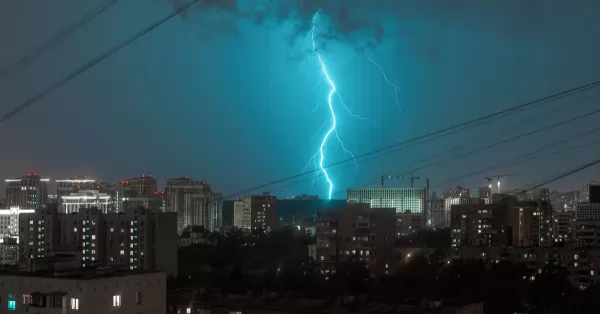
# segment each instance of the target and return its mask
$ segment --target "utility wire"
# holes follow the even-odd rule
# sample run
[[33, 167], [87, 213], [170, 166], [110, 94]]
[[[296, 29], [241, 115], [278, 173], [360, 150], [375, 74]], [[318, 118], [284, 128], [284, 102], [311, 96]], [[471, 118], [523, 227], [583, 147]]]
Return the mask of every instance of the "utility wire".
[[[569, 141], [582, 136], [577, 134], [577, 136], [556, 142], [541, 148], [504, 161], [482, 169], [466, 174], [455, 177], [451, 179], [445, 180], [433, 187], [436, 188], [444, 186], [458, 181], [462, 179], [467, 178], [490, 171], [513, 166], [527, 162], [566, 152], [573, 151], [578, 149], [590, 147], [590, 146], [600, 144], [600, 140], [591, 141], [578, 145], [551, 151], [537, 156], [535, 154], [546, 150], [555, 146], [555, 145]], [[599, 131], [600, 128], [595, 128], [594, 132]]]
[[[474, 124], [494, 118], [511, 112], [516, 111], [542, 103], [547, 102], [556, 98], [568, 96], [582, 92], [600, 85], [600, 81], [596, 81], [582, 85], [548, 96], [489, 114], [464, 122], [432, 132], [377, 149], [360, 155], [327, 165], [325, 168], [329, 168], [349, 162], [353, 162], [357, 159], [378, 154], [403, 145], [415, 142], [439, 135], [444, 133], [458, 129], [466, 129]], [[240, 191], [229, 196], [226, 198], [231, 198], [251, 192], [262, 188], [289, 181], [318, 171], [314, 169], [315, 170], [305, 171], [297, 174], [273, 181]]]
[[64, 29], [44, 43], [38, 46], [16, 62], [16, 63], [0, 72], [0, 82], [2, 82], [11, 75], [19, 71], [19, 69], [28, 65], [42, 54], [46, 52], [64, 40], [91, 21], [103, 13], [119, 1], [120, 0], [112, 0], [98, 9], [96, 9], [82, 19], [76, 22]]
[[[506, 139], [483, 147], [471, 150], [461, 154], [457, 155], [432, 163], [428, 164], [412, 169], [412, 171], [420, 170], [441, 164], [442, 163], [458, 159], [470, 155], [504, 144], [529, 136], [537, 134], [548, 130], [595, 114], [600, 113], [600, 109], [598, 109], [593, 111], [547, 126]], [[285, 182], [299, 178], [307, 174], [313, 173], [316, 171], [313, 170], [279, 180], [237, 193], [230, 196], [228, 198], [234, 197], [246, 193], [265, 187]], [[355, 157], [358, 158], [374, 155], [377, 153], [385, 152], [386, 148], [365, 154]], [[351, 158], [326, 167], [330, 167], [344, 163], [355, 160]], [[289, 185], [296, 185], [304, 180], [299, 180]], [[373, 184], [372, 182], [365, 185], [359, 186], [359, 188]], [[394, 145], [401, 145], [408, 141], [404, 141]], [[400, 175], [406, 172], [404, 172], [397, 175]]]
[[185, 11], [193, 5], [201, 0], [194, 0], [191, 2], [183, 6], [174, 12], [127, 40], [125, 42], [102, 54], [55, 83], [33, 97], [27, 100], [4, 115], [0, 119], [0, 124], [5, 122], [53, 92], [56, 89], [62, 86], [86, 71], [92, 68], [117, 52], [131, 44], [160, 26], [174, 17], [175, 17]]

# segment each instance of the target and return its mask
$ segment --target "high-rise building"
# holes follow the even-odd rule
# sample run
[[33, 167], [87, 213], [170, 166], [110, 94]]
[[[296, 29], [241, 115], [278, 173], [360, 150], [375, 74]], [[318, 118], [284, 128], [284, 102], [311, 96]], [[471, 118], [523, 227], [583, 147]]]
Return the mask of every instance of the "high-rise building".
[[59, 210], [63, 213], [73, 213], [77, 212], [81, 209], [88, 208], [98, 208], [104, 213], [112, 212], [114, 203], [112, 197], [106, 193], [101, 193], [97, 190], [81, 190], [83, 191], [72, 192], [68, 194], [64, 193], [60, 198], [60, 202], [61, 206]]
[[373, 208], [367, 204], [348, 203], [345, 209], [323, 212], [319, 212], [317, 216], [316, 234], [317, 246], [317, 261], [321, 274], [327, 276], [336, 272], [339, 263], [352, 258], [365, 262], [373, 274], [377, 275], [394, 274], [396, 267], [395, 243], [396, 235], [396, 211], [392, 208]]
[[26, 176], [18, 178], [8, 179], [5, 180], [6, 184], [6, 206], [10, 207], [31, 208], [44, 208], [47, 203], [47, 199], [48, 195], [47, 186], [49, 179], [40, 177], [37, 173], [31, 173]]
[[203, 226], [210, 231], [214, 231], [220, 229], [222, 224], [222, 208], [223, 200], [222, 195], [213, 191], [208, 183], [199, 181], [192, 180], [187, 177], [180, 177], [182, 178], [169, 179], [165, 188], [165, 210], [177, 213], [178, 225], [178, 232], [181, 233], [186, 226]]
[[256, 231], [261, 230], [265, 232], [268, 232], [275, 229], [277, 224], [277, 214], [278, 202], [277, 198], [266, 193], [262, 196], [247, 196], [240, 200], [234, 201], [234, 226], [246, 233], [256, 232]]
[[368, 204], [373, 208], [394, 208], [397, 213], [424, 213], [425, 209], [427, 190], [424, 188], [369, 188], [365, 189], [347, 189], [347, 203], [359, 203]]
[[65, 179], [57, 180], [55, 181], [57, 192], [56, 196], [58, 209], [62, 207], [62, 196], [68, 196], [74, 193], [82, 191], [91, 191], [96, 190], [96, 184], [95, 180], [87, 177], [87, 175], [82, 176], [76, 176]]
[[[116, 184], [114, 194], [117, 200], [117, 211], [125, 211], [131, 209], [136, 209], [142, 207], [154, 211], [164, 211], [164, 192], [159, 192], [156, 179], [149, 175], [141, 175], [143, 176], [121, 180], [121, 181]], [[110, 187], [104, 187], [109, 191]]]
[[552, 245], [552, 234], [551, 232], [553, 223], [552, 212], [552, 208], [549, 201], [537, 200], [535, 201], [525, 201], [516, 203], [513, 207], [509, 208], [508, 216], [508, 224], [511, 226], [512, 232], [511, 238], [512, 240], [510, 245], [514, 247], [548, 247]]
[[20, 214], [19, 219], [19, 262], [23, 270], [28, 270], [35, 260], [48, 258], [58, 252], [65, 251], [78, 252], [81, 257], [81, 267], [85, 268], [99, 266], [126, 267], [131, 270], [156, 270], [165, 271], [172, 275], [177, 276], [177, 247], [176, 214], [147, 211], [143, 209], [128, 210], [124, 213], [104, 213], [96, 208], [84, 208], [74, 213], [68, 214], [49, 209], [34, 213]]
[[453, 188], [449, 188], [442, 191], [442, 196], [444, 199], [449, 198], [454, 198], [469, 197], [471, 194], [469, 189], [467, 188], [460, 187], [457, 187]]
[[508, 223], [508, 204], [504, 203], [498, 204], [463, 204], [451, 206], [451, 248], [457, 248], [463, 246], [508, 246], [512, 241], [511, 237], [512, 233]]
[[18, 207], [11, 207], [7, 209], [0, 209], [0, 243], [6, 238], [18, 238], [19, 234], [19, 215], [22, 214], [33, 213], [36, 211], [33, 209], [22, 209]]
[[590, 200], [590, 187], [600, 186], [600, 181], [595, 180], [585, 183], [583, 186], [581, 194], [581, 198], [580, 202], [593, 202], [591, 201]]
[[472, 198], [476, 198], [489, 199], [490, 198], [489, 191], [490, 191], [489, 187], [485, 186], [481, 187], [477, 187], [472, 189], [471, 192], [471, 196]]
[[559, 212], [553, 212], [553, 221], [552, 233], [554, 245], [561, 246], [568, 242], [571, 242], [573, 238], [574, 220], [574, 211], [561, 211]]

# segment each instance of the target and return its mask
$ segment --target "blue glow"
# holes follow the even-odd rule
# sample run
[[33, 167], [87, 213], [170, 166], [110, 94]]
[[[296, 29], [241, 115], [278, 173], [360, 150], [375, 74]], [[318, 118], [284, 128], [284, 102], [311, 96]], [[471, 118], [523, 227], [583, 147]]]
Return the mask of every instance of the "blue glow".
[[368, 62], [369, 61], [379, 69], [383, 76], [383, 77], [387, 84], [393, 87], [395, 96], [395, 102], [398, 107], [401, 111], [402, 113], [402, 109], [400, 105], [399, 100], [398, 90], [395, 84], [393, 83], [388, 79], [386, 74], [382, 67], [376, 62], [372, 59], [371, 58], [367, 58]]
[[319, 159], [318, 166], [319, 171], [315, 175], [313, 178], [313, 182], [317, 175], [321, 173], [323, 174], [328, 185], [328, 191], [327, 196], [331, 200], [334, 184], [324, 165], [325, 157], [325, 152], [329, 140], [332, 134], [334, 134], [342, 149], [354, 159], [354, 155], [348, 150], [347, 150], [337, 131], [337, 118], [333, 103], [333, 98], [334, 94], [338, 94], [339, 101], [347, 112], [353, 117], [366, 121], [373, 122], [373, 121], [362, 117], [353, 113], [343, 101], [342, 97], [337, 92], [337, 88], [329, 73], [326, 65], [322, 57], [317, 50], [315, 35], [315, 25], [319, 13], [317, 12], [314, 16], [312, 22], [311, 34], [312, 46], [312, 51], [317, 57], [320, 69], [330, 88], [327, 98], [327, 102], [329, 110], [331, 116], [325, 123], [329, 122], [330, 124], [328, 129], [321, 141], [318, 152], [310, 159], [316, 164], [317, 154]]

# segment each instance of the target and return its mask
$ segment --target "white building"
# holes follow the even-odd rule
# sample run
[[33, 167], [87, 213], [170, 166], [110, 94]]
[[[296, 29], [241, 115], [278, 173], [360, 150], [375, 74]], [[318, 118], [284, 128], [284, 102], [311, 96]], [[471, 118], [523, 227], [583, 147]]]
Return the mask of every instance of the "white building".
[[245, 232], [250, 232], [251, 228], [251, 205], [250, 200], [243, 199], [234, 201], [234, 210], [233, 217], [234, 227], [241, 230]]
[[368, 188], [364, 189], [347, 189], [347, 203], [359, 203], [370, 204], [370, 208], [395, 208], [397, 213], [403, 213], [407, 212], [414, 213], [424, 213], [426, 201], [427, 190], [424, 188]]
[[108, 213], [113, 204], [112, 197], [106, 193], [102, 193], [98, 191], [94, 190], [87, 190], [85, 191], [80, 191], [71, 193], [67, 195], [62, 195], [60, 202], [61, 205], [60, 210], [63, 213], [77, 213], [80, 209], [85, 208], [92, 208], [94, 207], [100, 209], [104, 213]]
[[66, 313], [103, 314], [112, 313], [117, 313], [129, 314], [133, 313], [156, 314], [166, 314], [166, 273], [118, 273], [100, 274], [94, 271], [60, 277], [52, 276], [52, 274], [31, 276], [7, 275], [0, 276], [0, 292], [2, 296], [0, 303], [0, 312], [20, 314], [41, 313], [53, 314]]
[[33, 213], [36, 211], [33, 209], [22, 209], [18, 207], [11, 207], [7, 209], [0, 209], [0, 243], [4, 242], [3, 241], [4, 237], [9, 236], [18, 238], [19, 232], [19, 214]]
[[165, 203], [166, 211], [176, 212], [178, 221], [178, 232], [181, 233], [186, 226], [202, 226], [211, 231], [215, 231], [221, 228], [222, 222], [222, 206], [223, 202], [222, 195], [213, 191], [208, 183], [199, 181], [192, 180], [186, 177], [167, 180], [165, 191]]

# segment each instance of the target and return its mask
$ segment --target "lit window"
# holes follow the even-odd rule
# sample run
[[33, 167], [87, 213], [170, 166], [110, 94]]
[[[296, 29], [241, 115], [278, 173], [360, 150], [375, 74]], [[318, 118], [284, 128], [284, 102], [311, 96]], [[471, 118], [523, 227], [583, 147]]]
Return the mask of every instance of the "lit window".
[[113, 298], [113, 307], [120, 307], [121, 305], [121, 296], [119, 295], [114, 295]]
[[15, 295], [13, 294], [8, 294], [8, 310], [11, 311], [15, 311], [16, 309], [16, 304]]
[[186, 309], [186, 314], [191, 314], [191, 308], [189, 307], [187, 308]]
[[92, 237], [92, 240], [94, 240], [96, 239], [96, 235], [92, 235], [91, 239]]
[[71, 310], [78, 310], [79, 308], [79, 300], [76, 298], [71, 298], [70, 301], [70, 306]]

